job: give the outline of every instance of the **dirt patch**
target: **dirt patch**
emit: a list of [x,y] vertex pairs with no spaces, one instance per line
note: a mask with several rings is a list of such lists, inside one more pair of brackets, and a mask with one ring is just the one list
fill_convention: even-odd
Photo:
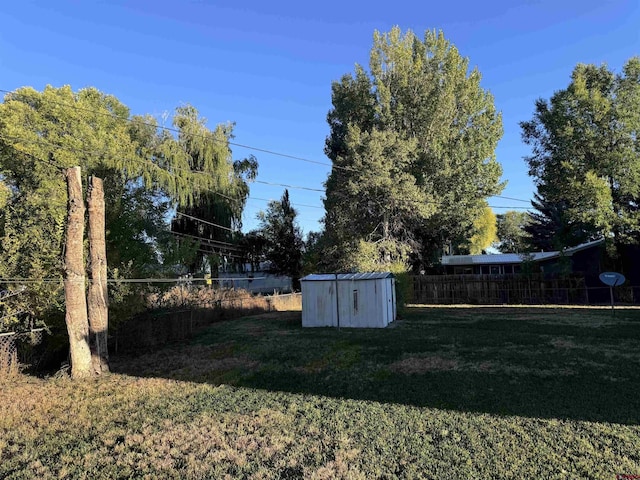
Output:
[[235,342],[223,342],[225,343],[214,344],[210,346],[203,347],[209,349],[202,352],[204,353],[207,351],[211,352],[210,355],[211,358],[222,358],[229,357],[233,355],[236,348]]
[[222,370],[243,369],[252,370],[256,368],[260,363],[244,356],[239,356],[237,357],[232,357],[216,359],[212,360],[205,364],[203,366],[211,370]]
[[510,364],[487,361],[477,363],[467,363],[460,365],[459,370],[467,370],[485,373],[497,373],[515,376],[532,376],[541,377],[564,376],[574,375],[576,372],[571,368],[560,366],[556,368],[533,368]]
[[435,355],[430,356],[416,356],[408,357],[402,360],[393,363],[389,366],[389,370],[397,373],[408,374],[422,374],[430,372],[445,371],[452,371],[459,370],[460,365],[457,359],[447,358]]
[[261,364],[245,356],[234,354],[235,346],[234,342],[229,342],[210,346],[200,345],[194,345],[181,349],[167,349],[156,353],[142,355],[136,358],[135,363],[122,363],[127,359],[116,359],[111,363],[115,371],[125,371],[130,374],[143,375],[182,375],[186,374],[195,375],[213,371],[226,371],[235,369],[250,370],[255,369]]
[[406,375],[417,374],[425,374],[431,372],[454,372],[469,371],[483,373],[490,373],[505,374],[516,377],[527,376],[545,377],[562,376],[570,376],[576,373],[574,369],[562,366],[547,368],[533,368],[507,363],[503,363],[490,361],[474,362],[464,362],[456,358],[446,357],[435,355],[429,356],[412,356],[393,363],[388,367],[389,371]]
[[319,373],[327,369],[328,364],[328,360],[326,358],[322,358],[311,362],[301,367],[295,367],[294,370],[298,372],[307,374],[312,373]]
[[248,325],[246,330],[248,335],[254,337],[259,337],[263,336],[265,332],[265,328],[264,327],[254,323],[255,324],[250,324]]
[[575,343],[573,341],[565,339],[560,338],[556,338],[550,342],[555,348],[562,349],[573,349],[577,347]]

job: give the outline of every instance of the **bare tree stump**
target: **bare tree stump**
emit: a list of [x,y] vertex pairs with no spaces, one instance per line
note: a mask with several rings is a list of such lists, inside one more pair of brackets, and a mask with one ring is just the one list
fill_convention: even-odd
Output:
[[72,378],[84,378],[92,375],[92,369],[91,354],[89,346],[89,330],[87,314],[87,305],[85,293],[85,272],[83,239],[84,235],[84,218],[85,210],[82,192],[81,170],[79,166],[66,169],[65,174],[68,191],[68,211],[64,260],[64,270],[65,274],[64,283],[66,312],[65,319],[69,337],[72,374]]
[[91,176],[89,182],[87,200],[88,207],[89,233],[89,288],[87,297],[88,303],[88,313],[89,329],[91,334],[90,344],[94,373],[99,374],[109,371],[108,338],[108,298],[106,244],[105,233],[105,208],[103,184],[102,179]]

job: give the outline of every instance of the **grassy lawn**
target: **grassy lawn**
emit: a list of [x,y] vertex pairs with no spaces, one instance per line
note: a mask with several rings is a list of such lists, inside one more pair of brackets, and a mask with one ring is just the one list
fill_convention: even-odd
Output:
[[223,322],[211,326],[190,343],[143,355],[113,358],[113,375],[83,384],[63,378],[37,379],[24,377],[0,384],[0,478],[407,478],[584,478],[615,479],[616,474],[640,474],[640,310],[618,309],[614,318],[606,309],[576,309],[472,307],[466,308],[412,307],[394,327],[380,330],[301,329],[299,313],[279,313]]

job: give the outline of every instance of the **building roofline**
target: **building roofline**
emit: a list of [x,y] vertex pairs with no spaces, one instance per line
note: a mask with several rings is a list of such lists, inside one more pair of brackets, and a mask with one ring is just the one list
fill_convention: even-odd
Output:
[[450,255],[441,257],[441,264],[447,266],[492,265],[519,264],[524,262],[527,255],[532,255],[531,261],[536,262],[545,261],[557,258],[561,256],[572,256],[573,254],[604,243],[604,238],[573,246],[562,251],[534,252],[519,254],[514,253],[508,254],[493,254],[471,255]]

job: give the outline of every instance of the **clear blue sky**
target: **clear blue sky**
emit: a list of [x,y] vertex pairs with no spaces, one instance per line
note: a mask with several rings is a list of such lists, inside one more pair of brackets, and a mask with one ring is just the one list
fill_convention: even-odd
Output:
[[[328,129],[325,119],[331,104],[331,82],[354,70],[354,63],[367,64],[374,30],[388,31],[394,24],[422,35],[426,29],[438,28],[483,75],[482,86],[491,91],[503,116],[505,133],[496,152],[508,184],[502,195],[528,200],[534,191],[522,158],[529,151],[521,141],[518,122],[531,118],[536,97],[546,98],[568,84],[571,71],[577,63],[606,63],[618,73],[625,60],[640,53],[640,2],[636,0],[554,0],[426,2],[386,1],[351,2],[330,0],[322,2],[238,2],[239,6],[229,6],[233,2],[103,1],[5,1],[0,12],[0,89],[10,90],[27,85],[41,89],[47,84],[58,86],[69,84],[75,89],[91,86],[115,95],[137,114],[149,113],[159,117],[182,103],[192,103],[211,124],[236,121],[235,142],[324,162],[323,146]],[[234,159],[255,153],[260,163],[258,180],[322,189],[330,167],[299,162],[235,147]],[[300,223],[305,232],[318,229],[323,209],[299,206]],[[290,189],[293,203],[321,206],[321,192]],[[253,183],[250,195],[256,198],[278,199],[284,188]],[[255,213],[267,205],[263,200],[250,200],[244,217],[245,230],[256,226]],[[496,198],[489,201],[494,206],[529,206],[525,203]]]

